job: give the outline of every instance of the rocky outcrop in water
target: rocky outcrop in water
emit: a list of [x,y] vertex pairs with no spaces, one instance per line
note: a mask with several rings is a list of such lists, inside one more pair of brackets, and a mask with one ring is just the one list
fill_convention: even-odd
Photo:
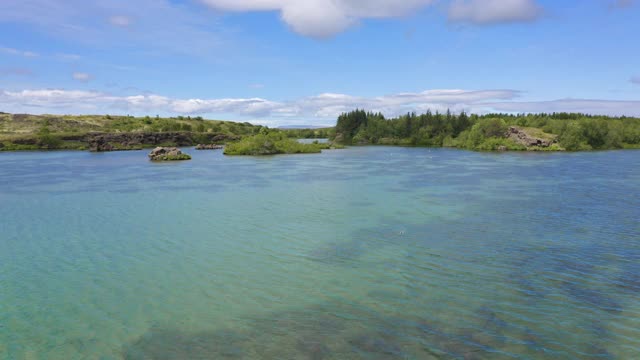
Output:
[[198,144],[195,149],[196,150],[214,150],[223,149],[223,147],[222,145],[212,144]]
[[239,137],[222,134],[206,133],[180,132],[132,132],[130,133],[91,133],[85,136],[85,140],[88,144],[90,150],[95,152],[121,150],[136,150],[148,146],[166,144],[170,144],[176,146],[192,146],[200,142],[213,143],[217,143],[232,140],[238,140]]
[[173,147],[157,147],[151,151],[148,156],[149,156],[150,160],[155,161],[174,161],[185,160],[189,160],[192,158],[188,154],[184,154],[180,149]]
[[555,136],[549,134],[545,137],[540,137],[534,136],[526,131],[526,130],[516,126],[511,126],[508,130],[506,136],[515,142],[524,146],[529,147],[548,147],[557,142]]

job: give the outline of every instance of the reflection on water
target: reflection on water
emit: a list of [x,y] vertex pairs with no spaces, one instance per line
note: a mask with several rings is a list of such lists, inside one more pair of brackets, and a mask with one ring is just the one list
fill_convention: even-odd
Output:
[[640,159],[634,151],[569,154],[487,154],[448,150],[368,147],[326,152],[314,157],[227,158],[216,152],[194,153],[193,161],[154,167],[142,152],[104,154],[70,153],[0,153],[0,289],[0,358],[17,359],[448,359],[628,359],[640,357]]

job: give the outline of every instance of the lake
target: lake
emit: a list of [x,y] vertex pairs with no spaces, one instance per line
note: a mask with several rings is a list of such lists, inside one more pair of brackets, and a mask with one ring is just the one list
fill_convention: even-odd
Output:
[[224,157],[220,151],[188,151],[193,161],[161,164],[148,162],[145,151],[106,153],[70,152],[0,153],[0,359],[226,359],[630,359],[640,357],[640,151],[581,153],[482,153],[445,149],[382,147],[356,147],[317,154],[268,157]]

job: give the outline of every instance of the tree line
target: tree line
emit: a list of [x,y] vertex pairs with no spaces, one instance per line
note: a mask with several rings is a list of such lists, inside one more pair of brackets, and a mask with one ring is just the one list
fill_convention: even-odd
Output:
[[557,144],[549,150],[559,150],[563,149],[571,151],[628,148],[640,148],[640,119],[631,117],[619,117],[599,116],[576,113],[505,114],[499,113],[480,115],[462,112],[457,114],[448,111],[444,113],[428,111],[424,114],[408,113],[398,117],[388,119],[382,114],[358,109],[339,116],[332,139],[337,142],[348,145],[356,144],[361,145],[370,144],[447,147],[457,147],[478,150],[496,150],[502,147],[514,150],[525,150],[522,145],[516,144],[507,137],[507,131],[511,125],[536,130],[537,134],[555,136]]

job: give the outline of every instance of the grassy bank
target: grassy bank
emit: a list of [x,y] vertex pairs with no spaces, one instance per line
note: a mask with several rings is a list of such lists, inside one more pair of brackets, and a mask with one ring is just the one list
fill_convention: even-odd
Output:
[[[215,134],[222,138],[237,138],[258,133],[262,127],[246,123],[212,120],[208,120],[198,117],[174,117],[170,118],[97,115],[37,115],[0,113],[0,151],[65,149],[82,150],[89,149],[88,136],[95,133],[108,134],[167,133],[188,134],[188,141],[194,144],[201,143],[207,143]],[[116,150],[126,150],[157,146],[157,143],[132,143],[128,141],[114,141],[111,145]],[[159,145],[180,145],[173,142],[167,142]]]

